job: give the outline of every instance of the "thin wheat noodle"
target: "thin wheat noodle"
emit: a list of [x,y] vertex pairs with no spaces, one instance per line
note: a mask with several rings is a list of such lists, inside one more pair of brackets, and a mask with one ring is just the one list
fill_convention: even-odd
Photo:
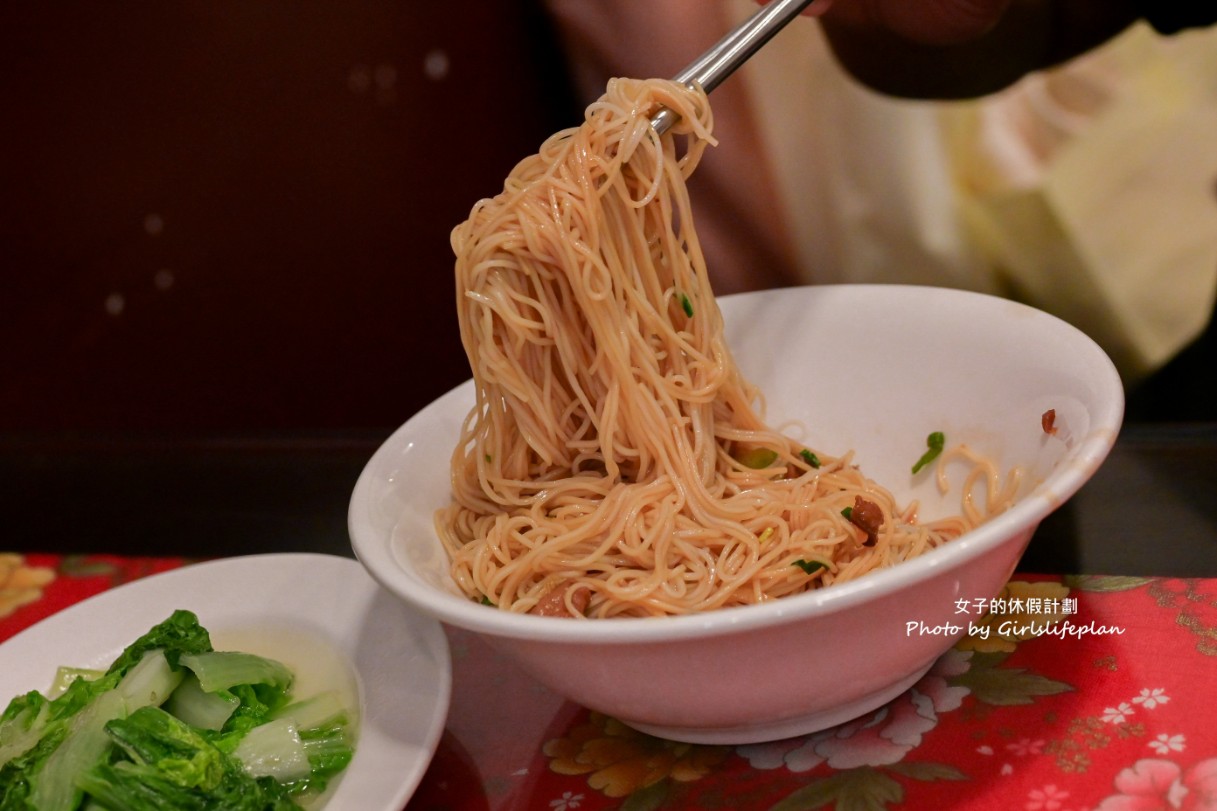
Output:
[[[723,339],[723,326],[694,226],[685,182],[714,138],[706,94],[668,81],[616,79],[587,111],[583,126],[556,134],[512,171],[498,197],[481,200],[452,235],[461,336],[474,375],[476,399],[451,460],[452,504],[435,517],[457,583],[470,598],[524,613],[556,593],[569,615],[595,617],[674,615],[765,601],[852,579],[926,552],[976,525],[1008,498],[994,471],[977,461],[973,474],[987,494],[984,506],[968,501],[964,516],[918,525],[915,505],[901,508],[887,491],[862,475],[848,454],[835,458],[794,441],[763,423],[760,392],[741,376]],[[860,497],[878,506],[884,516],[873,542],[843,515]],[[657,138],[648,121],[660,104],[681,117],[669,133]]]

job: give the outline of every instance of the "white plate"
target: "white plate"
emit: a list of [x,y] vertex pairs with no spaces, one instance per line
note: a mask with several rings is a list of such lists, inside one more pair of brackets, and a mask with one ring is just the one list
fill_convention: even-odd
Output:
[[332,789],[325,811],[399,811],[416,789],[434,753],[445,724],[451,689],[451,666],[447,642],[439,623],[418,613],[381,589],[355,560],[335,556],[303,553],[255,555],[195,564],[132,582],[78,603],[29,628],[0,645],[0,709],[18,693],[48,689],[58,666],[105,667],[131,642],[179,608],[193,611],[211,633],[216,649],[241,649],[281,659],[297,673],[297,696],[304,697],[331,680],[358,693],[360,724],[354,759]]

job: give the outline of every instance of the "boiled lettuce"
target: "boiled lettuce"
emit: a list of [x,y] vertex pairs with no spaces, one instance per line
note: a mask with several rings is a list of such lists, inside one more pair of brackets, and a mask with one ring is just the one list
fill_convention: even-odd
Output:
[[128,646],[104,672],[62,668],[48,697],[34,691],[13,698],[0,716],[0,811],[73,811],[191,809],[281,811],[298,807],[293,798],[321,790],[350,762],[354,749],[348,713],[334,695],[324,694],[297,702],[291,696],[292,673],[279,662],[246,653],[214,651],[209,635],[192,612],[179,610]]

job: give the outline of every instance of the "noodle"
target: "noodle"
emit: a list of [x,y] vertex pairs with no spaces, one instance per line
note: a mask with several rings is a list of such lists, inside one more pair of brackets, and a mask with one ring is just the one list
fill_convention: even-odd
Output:
[[[453,503],[435,518],[458,586],[471,597],[510,610],[597,617],[672,615],[760,602],[848,580],[916,556],[957,536],[986,516],[973,504],[965,517],[918,525],[915,507],[899,508],[891,494],[861,474],[848,455],[837,458],[813,451],[766,426],[756,408],[761,395],[738,371],[723,338],[723,326],[695,231],[685,183],[712,139],[712,115],[705,94],[668,81],[616,79],[588,110],[583,126],[554,135],[511,172],[500,195],[480,201],[453,234],[460,333],[474,375],[476,398],[451,461]],[[660,104],[681,116],[671,131],[658,138],[648,121]],[[870,532],[842,513],[869,505],[877,506],[883,520]],[[988,480],[988,505],[1002,505],[995,472],[977,465],[977,477]]]

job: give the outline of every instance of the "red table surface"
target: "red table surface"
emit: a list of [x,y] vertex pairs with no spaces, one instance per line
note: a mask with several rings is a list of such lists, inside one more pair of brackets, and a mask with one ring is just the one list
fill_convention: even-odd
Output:
[[[749,746],[687,745],[650,737],[555,696],[469,633],[448,628],[453,664],[453,691],[447,726],[427,773],[408,809],[536,809],[558,811],[613,809],[837,809],[841,810],[916,809],[1051,811],[1150,811],[1154,809],[1217,809],[1217,717],[1213,686],[1217,670],[1217,580],[1098,576],[1052,577],[1018,574],[1011,580],[1001,605],[957,605],[960,625],[991,628],[987,638],[972,630],[914,687],[885,707],[847,724],[808,736]],[[64,607],[126,582],[190,563],[180,558],[0,554],[0,642]],[[1023,629],[1022,638],[1000,634],[1002,621]]]

